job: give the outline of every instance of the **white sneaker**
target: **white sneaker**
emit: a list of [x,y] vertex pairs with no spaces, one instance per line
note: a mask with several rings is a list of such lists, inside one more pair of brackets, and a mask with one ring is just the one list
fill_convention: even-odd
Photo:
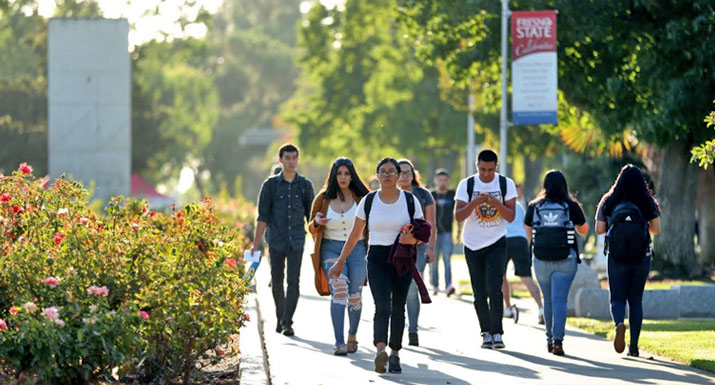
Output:
[[512,307],[505,307],[503,313],[503,318],[513,318],[514,315],[513,314]]
[[483,339],[483,344],[482,342],[481,348],[488,349],[492,349],[493,345],[493,340],[491,334],[483,331],[482,335]]
[[544,325],[545,324],[544,315],[544,310],[542,306],[541,308],[539,308],[538,320],[538,324],[540,325]]
[[505,348],[505,345],[502,339],[502,338],[501,334],[497,333],[493,335],[492,334],[493,343],[492,348],[495,349],[500,349]]

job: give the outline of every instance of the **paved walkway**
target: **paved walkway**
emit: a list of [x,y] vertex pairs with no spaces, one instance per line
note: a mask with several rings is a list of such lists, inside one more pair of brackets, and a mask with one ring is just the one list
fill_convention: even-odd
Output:
[[[257,294],[249,298],[249,309],[254,317],[250,330],[242,332],[241,346],[247,366],[242,365],[242,384],[269,383],[259,368],[262,360],[258,338],[248,336],[257,332],[261,322],[271,384],[374,384],[389,383],[412,384],[597,384],[601,385],[633,383],[640,384],[715,384],[715,376],[657,357],[653,359],[635,359],[615,353],[610,341],[569,328],[564,344],[567,356],[557,357],[546,352],[544,328],[536,324],[535,306],[531,300],[521,300],[516,302],[524,311],[518,325],[504,319],[506,350],[481,350],[477,318],[472,304],[464,300],[448,298],[441,294],[433,298],[432,304],[422,306],[420,321],[420,347],[408,347],[405,334],[405,348],[400,352],[403,373],[379,375],[373,371],[372,320],[374,308],[368,286],[363,290],[364,304],[360,327],[357,335],[360,345],[358,353],[342,357],[332,356],[334,340],[329,312],[329,297],[318,297],[313,286],[313,275],[310,257],[305,255],[301,278],[301,296],[294,319],[295,337],[287,337],[276,333],[275,309],[268,283],[270,279],[270,266],[264,261],[257,274]],[[455,284],[466,272],[465,261],[458,261],[454,264]],[[259,307],[262,320],[256,319],[255,304]]]

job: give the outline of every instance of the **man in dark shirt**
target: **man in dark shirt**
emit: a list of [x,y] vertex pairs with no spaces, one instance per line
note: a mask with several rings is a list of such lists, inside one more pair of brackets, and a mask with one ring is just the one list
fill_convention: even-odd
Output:
[[441,254],[443,258],[443,262],[445,270],[445,291],[448,296],[454,294],[455,290],[452,285],[451,270],[451,256],[453,249],[453,238],[452,234],[454,218],[453,214],[455,202],[455,191],[448,189],[450,174],[444,169],[437,169],[435,173],[434,181],[436,188],[432,191],[432,195],[436,204],[437,240],[435,257],[435,262],[430,265],[431,281],[435,296],[439,290],[439,267],[438,263]]
[[[296,169],[299,161],[299,149],[291,144],[284,144],[279,151],[279,159],[283,170],[278,174],[268,178],[262,185],[258,202],[258,214],[254,239],[253,252],[258,251],[265,232],[269,250],[272,280],[272,292],[276,308],[277,324],[276,331],[287,336],[294,335],[292,318],[296,309],[299,296],[299,280],[305,237],[305,221],[309,220],[311,205],[315,194],[310,181],[297,173]],[[287,292],[284,288],[284,275],[286,275]],[[287,260],[287,274],[283,273],[286,269]]]

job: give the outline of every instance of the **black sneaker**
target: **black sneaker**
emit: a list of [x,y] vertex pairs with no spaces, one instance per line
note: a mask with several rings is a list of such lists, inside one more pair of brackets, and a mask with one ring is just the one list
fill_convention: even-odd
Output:
[[409,342],[407,343],[411,346],[419,346],[419,342],[418,333],[416,332],[409,332],[408,335]]
[[389,367],[388,371],[391,373],[400,373],[402,372],[400,364],[400,360],[399,356],[395,355],[390,355],[389,358]]
[[547,345],[547,349],[548,353],[553,353],[553,344],[550,342],[548,342]]
[[285,336],[294,336],[294,330],[291,326],[283,328],[282,333]]
[[565,353],[563,349],[563,347],[562,340],[556,340],[554,341],[553,350],[553,354],[557,356],[563,356]]
[[280,326],[280,322],[276,327],[276,332],[280,334],[281,332],[282,334],[283,329],[281,325]]
[[493,345],[493,340],[491,334],[487,332],[482,332],[481,334],[483,338],[483,342],[481,346],[481,348],[486,349],[492,349]]
[[496,333],[492,335],[493,343],[492,348],[495,349],[501,349],[505,348],[505,345],[502,339],[502,335],[498,333]]
[[639,357],[639,350],[637,346],[629,346],[628,352],[627,355],[633,357]]

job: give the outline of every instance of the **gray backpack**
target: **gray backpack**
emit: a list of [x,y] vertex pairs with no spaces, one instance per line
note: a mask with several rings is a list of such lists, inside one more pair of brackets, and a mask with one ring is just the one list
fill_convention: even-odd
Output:
[[531,249],[534,256],[538,259],[548,261],[553,261],[565,259],[569,256],[571,249],[577,250],[574,226],[570,218],[569,207],[568,202],[563,202],[557,203],[544,200],[538,203],[534,208]]

